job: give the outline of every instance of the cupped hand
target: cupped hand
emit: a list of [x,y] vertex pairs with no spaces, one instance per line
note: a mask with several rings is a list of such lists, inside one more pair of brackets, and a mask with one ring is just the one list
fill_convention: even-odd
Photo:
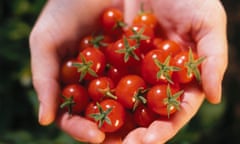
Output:
[[39,123],[42,125],[48,125],[56,120],[60,128],[73,137],[78,140],[94,143],[98,143],[103,141],[105,137],[105,134],[101,132],[95,124],[81,117],[77,116],[68,117],[68,114],[61,114],[57,116],[58,108],[59,104],[58,99],[60,93],[59,78],[59,70],[61,61],[68,55],[69,56],[77,52],[76,46],[79,39],[93,30],[96,25],[97,19],[102,10],[105,8],[117,4],[109,0],[100,1],[96,0],[79,1],[79,0],[52,0],[47,2],[47,3],[39,17],[30,35],[30,43],[31,61],[33,84],[38,96],[39,102]]
[[[201,105],[205,97],[212,103],[216,103],[220,102],[221,96],[221,84],[227,64],[227,50],[226,27],[226,15],[220,1],[216,0],[208,1],[193,0],[181,2],[170,0],[166,1],[162,0],[145,1],[147,7],[151,7],[158,20],[165,32],[167,38],[174,40],[185,46],[190,46],[196,49],[199,55],[206,57],[202,65],[202,82],[203,90],[195,86],[185,89],[181,110],[167,121],[155,121],[147,128],[138,128],[130,132],[122,143],[133,144],[164,143],[175,135],[195,114]],[[47,3],[32,31],[30,38],[31,61],[34,87],[36,89],[39,101],[39,122],[43,125],[47,125],[51,123],[56,119],[59,127],[74,138],[78,140],[93,143],[100,143],[105,139],[105,143],[121,143],[120,137],[115,137],[107,136],[99,130],[95,124],[79,116],[75,116],[69,117],[68,114],[61,114],[56,117],[58,106],[58,99],[60,90],[59,83],[59,69],[61,60],[67,55],[75,54],[76,50],[75,47],[80,37],[90,32],[94,28],[98,15],[104,8],[115,5],[122,7],[122,1],[114,0],[115,1],[107,0],[99,2],[95,0],[82,1],[76,0],[69,1],[65,0],[52,0]],[[139,10],[139,1],[124,0],[124,9],[126,21],[129,23]]]
[[[195,49],[199,55],[206,58],[202,64],[202,71],[201,75],[202,83],[202,89],[196,86],[192,86],[185,89],[182,102],[180,106],[180,111],[178,112],[168,120],[161,120],[155,121],[147,128],[138,128],[128,134],[128,135],[123,142],[125,144],[130,144],[134,143],[139,144],[161,144],[166,142],[171,138],[195,115],[202,103],[205,97],[212,103],[219,103],[221,100],[222,81],[228,63],[227,56],[226,20],[226,15],[224,9],[219,0],[204,1],[200,0],[181,1],[169,0],[149,0],[151,1],[146,1],[150,6],[164,31],[166,38],[176,41],[186,49],[190,47]],[[136,13],[137,9],[136,5],[140,5],[135,1],[125,1],[128,8],[131,8],[125,16],[128,16],[126,21],[130,22],[134,15],[130,15]]]

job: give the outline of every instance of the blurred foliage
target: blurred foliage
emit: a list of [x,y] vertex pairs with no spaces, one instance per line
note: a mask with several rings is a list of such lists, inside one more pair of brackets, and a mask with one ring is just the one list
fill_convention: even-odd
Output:
[[[28,39],[29,34],[36,20],[46,1],[44,0],[1,0],[0,3],[0,64],[1,68],[0,73],[0,111],[1,115],[0,124],[0,144],[70,144],[81,143],[75,141],[70,137],[62,132],[54,125],[43,127],[38,124],[37,115],[38,102],[35,91],[33,89],[31,82],[30,61],[30,57]],[[213,105],[205,102],[196,115],[173,139],[168,142],[170,144],[187,144],[216,143],[220,144],[231,143],[240,143],[239,135],[240,131],[240,57],[240,40],[240,1],[226,0],[222,1],[227,12],[228,18],[229,57],[229,67],[226,73],[223,84],[223,102],[217,105]]]

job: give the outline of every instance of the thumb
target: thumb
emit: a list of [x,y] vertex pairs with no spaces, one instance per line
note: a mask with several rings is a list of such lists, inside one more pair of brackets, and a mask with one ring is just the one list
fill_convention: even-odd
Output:
[[210,19],[211,25],[207,30],[204,30],[197,35],[200,36],[196,39],[198,52],[200,56],[205,56],[206,58],[202,64],[202,79],[203,89],[209,102],[214,103],[218,103],[221,101],[222,83],[223,78],[227,67],[228,61],[228,48],[227,44],[226,27],[226,15],[219,1],[217,7],[212,11],[216,11],[215,12],[211,17],[211,21]]

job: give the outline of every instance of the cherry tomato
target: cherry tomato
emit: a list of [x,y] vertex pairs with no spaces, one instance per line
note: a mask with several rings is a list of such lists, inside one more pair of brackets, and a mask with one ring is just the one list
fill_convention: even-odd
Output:
[[144,105],[140,105],[139,108],[138,106],[134,112],[134,120],[138,125],[139,126],[144,127],[148,127],[152,122],[158,118],[158,115],[146,106]]
[[136,44],[136,42],[132,40],[125,37],[123,38],[118,40],[114,43],[111,45],[107,47],[106,51],[106,55],[108,60],[110,64],[118,68],[125,68],[131,66],[133,66],[139,64],[141,59],[141,55],[139,49],[137,49]]
[[129,109],[133,109],[134,110],[141,102],[145,103],[144,92],[146,89],[146,84],[145,82],[140,76],[136,75],[127,75],[120,79],[120,80],[116,87],[115,92],[116,97],[117,95],[117,99],[125,108]]
[[150,109],[158,114],[165,116],[169,116],[174,113],[181,108],[179,108],[181,98],[180,97],[183,93],[183,91],[180,91],[178,87],[174,86],[172,86],[169,84],[159,84],[150,88],[148,92],[146,97],[147,99],[147,104]]
[[123,15],[123,13],[119,10],[115,8],[109,8],[107,9],[102,13],[101,20],[102,27],[104,32],[109,35],[114,36],[116,38],[117,38],[122,35],[123,31],[123,27],[125,26]]
[[61,82],[65,85],[75,83],[79,83],[79,80],[80,76],[78,72],[76,67],[72,65],[74,64],[73,63],[77,62],[78,61],[74,58],[69,59],[65,60],[61,66],[60,73],[60,78]]
[[142,62],[141,70],[141,74],[145,81],[149,83],[150,84],[166,83],[167,82],[173,83],[171,76],[173,71],[175,71],[179,69],[170,65],[170,61],[171,57],[169,56],[164,55],[161,50],[157,49],[153,49],[155,50],[152,50],[146,54]]
[[87,117],[91,119],[93,118],[94,120],[98,125],[101,131],[102,130],[104,132],[114,132],[120,129],[123,125],[125,121],[125,110],[123,106],[118,102],[112,99],[106,99],[102,101],[98,104],[97,102],[97,111],[96,108],[94,105],[88,105],[91,107],[88,107],[86,113],[85,112],[86,117]]
[[107,74],[106,75],[113,80],[115,85],[117,84],[122,77],[130,73],[127,71],[129,70],[125,69],[117,68],[111,65],[110,64],[107,70]]
[[141,13],[134,18],[133,23],[134,24],[142,24],[147,25],[154,29],[155,29],[155,28],[157,24],[157,20],[154,14],[150,12],[143,12]]
[[90,82],[88,86],[88,91],[89,95],[93,101],[99,101],[106,97],[108,97],[116,99],[116,96],[114,96],[113,91],[113,90],[115,87],[114,83],[110,78],[106,77],[99,77],[91,81]]
[[95,120],[91,115],[99,112],[98,107],[96,103],[96,102],[91,101],[86,107],[85,112],[85,118],[89,119],[87,120],[95,121]]
[[131,131],[137,127],[137,125],[135,121],[134,122],[134,118],[132,112],[126,110],[125,113],[125,120],[124,124],[120,129],[115,132],[114,131],[114,135],[123,139],[124,139],[125,136]]
[[91,80],[99,76],[103,75],[106,65],[106,59],[104,54],[98,49],[91,47],[87,47],[89,48],[86,48],[82,51],[79,54],[77,58],[78,62],[74,64],[78,69],[78,70],[80,73],[80,81],[84,80],[83,79],[87,80]]
[[194,80],[195,79],[199,82],[201,82],[200,67],[201,64],[204,59],[204,57],[199,58],[196,52],[192,52],[191,48],[189,51],[184,51],[180,52],[173,58],[171,63],[175,66],[180,67],[181,70],[179,71],[175,71],[173,74],[173,80],[177,82],[185,84],[190,82]]
[[181,50],[180,45],[174,41],[170,40],[165,40],[161,41],[158,45],[157,43],[157,49],[158,49],[162,50],[165,55],[169,55],[173,56],[180,52]]
[[154,32],[153,29],[146,25],[140,24],[134,24],[125,31],[125,35],[131,39],[137,40],[136,41],[139,48],[142,53],[146,53],[150,50],[154,48],[153,41],[154,36]]
[[91,47],[99,48],[100,50],[104,50],[107,45],[112,42],[112,40],[109,36],[105,35],[99,35],[95,36],[91,35],[86,35],[88,36],[83,37],[80,42],[80,46],[79,50],[81,51],[86,48]]
[[62,108],[67,108],[69,113],[72,114],[78,114],[84,111],[89,102],[89,97],[87,91],[84,87],[79,84],[69,84],[71,85],[67,85],[62,89],[61,98],[61,102],[62,102],[60,106]]

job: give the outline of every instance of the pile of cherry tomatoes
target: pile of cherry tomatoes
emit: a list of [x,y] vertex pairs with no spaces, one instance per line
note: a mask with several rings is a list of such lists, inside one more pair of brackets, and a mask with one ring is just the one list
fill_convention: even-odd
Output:
[[99,19],[100,26],[97,31],[83,37],[80,41],[78,52],[75,57],[66,58],[61,66],[60,75],[62,90],[60,97],[60,104],[61,110],[67,111],[72,115],[79,115],[95,122],[103,132],[117,132],[130,130],[136,127],[147,127],[155,120],[163,118],[167,119],[178,110],[180,110],[181,98],[184,92],[183,87],[191,83],[201,83],[200,66],[204,58],[198,57],[197,53],[190,48],[183,48],[177,43],[171,40],[163,38],[161,27],[153,13],[141,11],[134,19],[130,26],[125,24],[122,12],[115,8],[108,8],[102,14]]

